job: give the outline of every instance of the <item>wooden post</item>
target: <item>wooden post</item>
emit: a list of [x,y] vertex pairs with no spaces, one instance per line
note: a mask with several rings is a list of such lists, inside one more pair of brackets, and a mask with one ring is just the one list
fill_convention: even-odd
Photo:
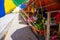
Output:
[[47,32],[46,36],[46,40],[50,40],[50,13],[48,11],[47,16],[47,27],[46,34]]
[[60,21],[59,23],[59,33],[60,31]]

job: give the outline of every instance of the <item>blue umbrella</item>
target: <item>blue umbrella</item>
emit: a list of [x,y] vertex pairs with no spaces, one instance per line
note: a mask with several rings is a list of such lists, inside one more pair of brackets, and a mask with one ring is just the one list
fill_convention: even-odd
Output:
[[4,0],[0,0],[0,18],[4,16],[5,16],[4,4]]

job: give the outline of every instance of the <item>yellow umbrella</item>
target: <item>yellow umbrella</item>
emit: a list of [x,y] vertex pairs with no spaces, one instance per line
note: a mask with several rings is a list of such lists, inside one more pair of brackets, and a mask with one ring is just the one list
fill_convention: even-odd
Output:
[[24,0],[4,0],[4,1],[5,13],[8,14],[15,8],[21,4],[24,3]]

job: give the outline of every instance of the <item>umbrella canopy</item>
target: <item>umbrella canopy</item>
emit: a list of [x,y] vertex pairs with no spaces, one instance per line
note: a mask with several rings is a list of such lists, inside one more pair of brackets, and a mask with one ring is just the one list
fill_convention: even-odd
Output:
[[4,0],[0,0],[0,18],[4,16],[5,16],[4,4]]
[[2,17],[6,14],[8,14],[12,11],[14,11],[12,10],[18,6],[23,3],[27,3],[29,1],[27,0],[0,0],[0,17]]
[[23,3],[24,3],[25,0],[12,0],[15,5],[18,6]]
[[0,0],[0,18],[4,16],[10,12],[13,10],[11,9],[14,9],[16,7],[11,0]]
[[24,3],[24,0],[5,0],[4,3],[5,10],[6,14],[8,14],[15,8],[21,4]]

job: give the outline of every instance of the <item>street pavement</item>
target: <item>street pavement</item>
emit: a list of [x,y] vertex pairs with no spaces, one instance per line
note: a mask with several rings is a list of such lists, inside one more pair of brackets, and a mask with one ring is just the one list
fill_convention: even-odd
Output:
[[28,25],[24,22],[22,18],[19,20],[18,21],[19,17],[18,14],[14,14],[15,16],[10,26],[11,26],[8,31],[6,37],[5,36],[4,40],[38,40],[34,34],[32,32]]

